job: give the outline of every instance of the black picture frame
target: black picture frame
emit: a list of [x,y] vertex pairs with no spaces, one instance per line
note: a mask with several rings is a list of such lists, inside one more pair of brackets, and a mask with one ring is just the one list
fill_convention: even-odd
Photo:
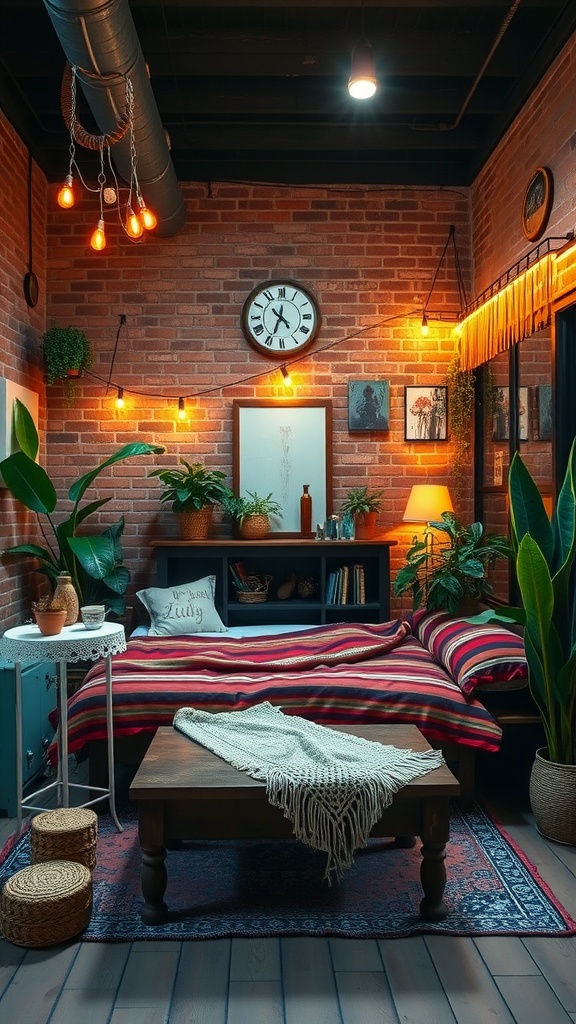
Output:
[[448,386],[439,385],[417,385],[405,387],[405,441],[414,442],[433,442],[446,441],[448,436],[447,430],[448,410]]

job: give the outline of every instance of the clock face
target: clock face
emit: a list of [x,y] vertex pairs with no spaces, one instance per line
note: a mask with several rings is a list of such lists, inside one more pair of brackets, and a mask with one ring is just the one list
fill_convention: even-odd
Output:
[[289,280],[277,280],[266,282],[256,287],[247,298],[242,311],[242,328],[249,343],[260,352],[270,357],[281,358],[304,349],[315,339],[320,327],[320,315],[316,300],[303,286]]

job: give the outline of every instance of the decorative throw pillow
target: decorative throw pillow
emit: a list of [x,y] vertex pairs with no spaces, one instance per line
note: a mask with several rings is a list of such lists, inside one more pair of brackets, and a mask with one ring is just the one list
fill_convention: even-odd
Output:
[[522,687],[527,683],[528,673],[523,640],[519,635],[495,624],[474,624],[453,617],[444,612],[420,612],[413,616],[413,631],[420,641],[445,668],[466,695],[472,695],[476,689],[483,688],[492,690],[503,689],[509,690]]
[[214,605],[215,584],[216,576],[212,575],[189,583],[178,584],[165,588],[152,587],[139,591],[137,595],[149,613],[151,622],[149,635],[173,635],[206,632],[226,632],[227,628],[223,623]]

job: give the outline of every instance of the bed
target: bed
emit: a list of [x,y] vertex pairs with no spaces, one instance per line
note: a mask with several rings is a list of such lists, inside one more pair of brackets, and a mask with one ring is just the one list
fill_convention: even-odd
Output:
[[[138,765],[158,725],[170,725],[178,707],[192,706],[213,712],[242,709],[265,700],[282,707],[284,713],[298,715],[324,725],[396,723],[416,725],[433,746],[442,748],[447,759],[458,762],[461,784],[468,791],[473,781],[473,752],[499,750],[501,728],[479,698],[485,691],[526,686],[527,670],[521,637],[490,625],[476,626],[440,613],[426,613],[385,623],[342,623],[325,626],[258,627],[171,634],[139,630],[129,639],[126,651],[113,657],[113,701],[116,760]],[[105,664],[97,663],[88,673],[81,688],[69,699],[69,752],[89,754],[91,783],[101,785],[105,759]]]

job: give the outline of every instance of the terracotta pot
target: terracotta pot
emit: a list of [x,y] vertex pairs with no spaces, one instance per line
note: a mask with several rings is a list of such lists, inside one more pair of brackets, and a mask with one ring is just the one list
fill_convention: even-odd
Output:
[[531,805],[538,831],[544,836],[554,841],[576,846],[576,765],[566,765],[551,761],[547,758],[547,748],[541,748],[536,751],[535,760],[531,773],[529,790]]
[[34,611],[34,617],[42,635],[49,636],[60,634],[64,626],[67,614],[67,609],[57,610],[52,610],[48,609],[43,611]]
[[240,536],[244,539],[260,539],[266,537],[270,530],[270,521],[268,516],[264,515],[249,515],[244,518],[240,526]]
[[203,540],[207,539],[212,520],[213,509],[213,505],[206,505],[202,509],[196,510],[191,510],[178,513],[178,518],[181,537],[188,540]]
[[354,518],[355,530],[355,540],[368,540],[374,538],[377,534],[377,523],[378,513],[374,511],[363,513],[356,513]]

